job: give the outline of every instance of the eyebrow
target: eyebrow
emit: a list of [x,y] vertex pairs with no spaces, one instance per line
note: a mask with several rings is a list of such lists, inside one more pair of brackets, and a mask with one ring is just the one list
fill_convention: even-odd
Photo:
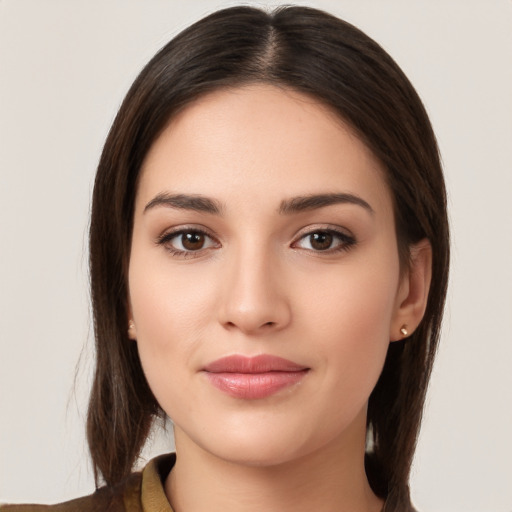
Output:
[[217,215],[221,215],[222,211],[222,206],[218,201],[200,195],[178,194],[160,193],[147,203],[144,209],[144,213],[149,210],[158,206],[162,206],[170,208],[190,210]]
[[351,204],[359,206],[363,208],[373,215],[375,212],[369,203],[360,197],[349,193],[328,193],[324,194],[316,194],[297,197],[282,201],[278,212],[283,215],[296,213],[304,211],[316,209],[337,204]]
[[[300,212],[317,209],[337,204],[352,204],[362,207],[370,213],[374,215],[374,211],[370,204],[360,197],[349,193],[328,193],[324,194],[315,194],[295,197],[282,201],[278,210],[280,215],[287,215]],[[168,207],[168,208],[189,210],[216,215],[221,215],[223,211],[222,205],[219,201],[204,196],[192,194],[178,194],[160,193],[147,203],[144,209],[144,213],[149,210],[158,206]]]

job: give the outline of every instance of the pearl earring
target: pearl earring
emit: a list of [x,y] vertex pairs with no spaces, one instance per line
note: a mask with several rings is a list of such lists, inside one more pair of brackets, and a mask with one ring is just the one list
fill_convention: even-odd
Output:
[[400,332],[403,336],[407,336],[408,334],[407,325],[404,324],[400,329]]

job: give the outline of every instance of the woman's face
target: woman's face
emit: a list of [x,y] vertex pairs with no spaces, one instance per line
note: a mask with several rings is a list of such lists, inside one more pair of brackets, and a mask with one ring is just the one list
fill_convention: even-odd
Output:
[[134,325],[129,334],[136,340],[144,372],[156,399],[175,424],[177,446],[189,444],[222,458],[246,464],[269,465],[292,460],[319,450],[364,446],[367,401],[381,371],[390,339],[396,338],[402,290],[391,196],[378,163],[362,142],[328,110],[307,96],[270,86],[256,85],[216,92],[198,100],[176,116],[153,145],[143,165],[137,193],[129,271],[130,310]]

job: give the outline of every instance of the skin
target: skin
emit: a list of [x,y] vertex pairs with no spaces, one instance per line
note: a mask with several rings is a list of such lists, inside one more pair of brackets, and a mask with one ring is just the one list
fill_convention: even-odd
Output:
[[[190,105],[171,121],[149,151],[143,166],[137,192],[129,270],[130,338],[136,340],[145,374],[157,401],[173,421],[178,459],[164,487],[175,512],[212,511],[379,511],[384,503],[371,492],[364,470],[367,400],[381,372],[389,342],[403,337],[399,329],[406,323],[410,335],[423,316],[430,278],[430,245],[425,241],[412,248],[412,267],[400,272],[391,196],[380,165],[365,145],[339,119],[317,101],[296,92],[267,85],[254,85],[211,93]],[[265,398],[250,401],[227,395],[210,384],[202,369],[213,360],[233,354],[245,355],[272,354],[310,368],[302,381]],[[349,202],[285,213],[278,211],[284,201],[313,194],[350,194],[367,203],[370,208]],[[199,195],[217,201],[220,214],[154,203],[163,194]],[[182,235],[170,235],[181,228],[193,235],[197,228],[208,233],[199,242],[185,247]],[[338,230],[323,251],[311,236],[314,232],[325,238],[326,230]]]

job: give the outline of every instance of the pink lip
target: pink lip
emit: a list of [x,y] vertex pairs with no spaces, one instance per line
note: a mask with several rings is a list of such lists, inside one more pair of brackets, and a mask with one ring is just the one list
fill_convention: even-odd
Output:
[[264,354],[254,357],[247,357],[239,355],[228,356],[215,361],[205,366],[203,370],[212,385],[218,389],[231,396],[244,399],[258,399],[270,396],[284,388],[297,383],[305,376],[309,368],[297,364],[291,361],[278,357]]

